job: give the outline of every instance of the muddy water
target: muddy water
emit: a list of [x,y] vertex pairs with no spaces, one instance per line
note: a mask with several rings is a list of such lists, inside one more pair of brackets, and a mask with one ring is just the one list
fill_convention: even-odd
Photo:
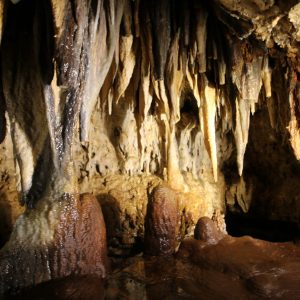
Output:
[[289,243],[272,243],[259,240],[248,237],[234,238],[227,236],[216,245],[212,245],[192,239],[187,240],[183,242],[175,257],[150,257],[146,258],[141,255],[121,260],[112,259],[112,272],[105,283],[95,277],[74,277],[59,281],[45,283],[19,294],[18,299],[300,299],[300,246]]

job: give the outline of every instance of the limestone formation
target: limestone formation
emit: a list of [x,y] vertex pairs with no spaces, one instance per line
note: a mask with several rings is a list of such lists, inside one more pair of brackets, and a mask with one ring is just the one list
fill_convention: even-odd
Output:
[[158,186],[153,191],[149,199],[145,221],[144,253],[147,255],[169,255],[174,254],[180,240],[179,231],[179,212],[178,199],[176,193],[171,189],[165,186]]
[[52,199],[45,200],[33,211],[27,212],[18,219],[16,228],[11,239],[2,250],[0,256],[0,296],[4,293],[14,293],[21,288],[35,285],[46,281],[64,278],[73,275],[79,276],[92,274],[102,278],[106,277],[108,271],[108,267],[106,243],[106,233],[104,221],[100,207],[95,197],[87,194],[82,195],[64,195],[61,199],[57,199],[54,203]]
[[224,236],[224,234],[218,230],[218,229],[214,223],[210,218],[206,217],[201,217],[198,221],[195,228],[194,236],[196,240],[199,240],[209,244],[215,244],[219,242]]
[[[0,217],[8,230],[0,230],[0,240],[7,240],[11,232],[11,239],[0,253],[16,249],[32,222],[44,225],[37,231],[41,240],[49,233],[47,224],[51,222],[58,199],[67,194],[93,193],[104,207],[109,230],[109,245],[115,244],[117,248],[132,247],[144,237],[144,222],[148,206],[155,212],[146,218],[146,226],[166,217],[169,223],[159,227],[157,232],[171,241],[163,252],[174,252],[178,230],[182,235],[190,235],[200,216],[226,215],[226,209],[239,213],[257,214],[270,219],[290,220],[300,224],[297,183],[300,179],[299,161],[300,155],[300,66],[300,36],[299,5],[298,1],[226,0],[201,1],[137,0],[25,0],[19,1],[1,0],[0,5],[0,143],[0,208],[4,207]],[[148,196],[158,184],[170,186],[170,195],[176,193],[177,203],[166,201],[169,196],[157,195],[166,211],[160,211],[151,197],[148,205]],[[114,206],[113,214],[118,220],[110,221],[110,205]],[[37,247],[33,240],[27,251],[36,251]],[[51,279],[46,270],[39,281]],[[13,227],[16,219],[23,211],[18,202],[24,206],[25,211]],[[69,227],[63,227],[61,235],[68,234]],[[15,282],[12,286],[21,286],[23,282]],[[61,206],[69,206],[68,198]],[[43,206],[48,214],[41,213]]]

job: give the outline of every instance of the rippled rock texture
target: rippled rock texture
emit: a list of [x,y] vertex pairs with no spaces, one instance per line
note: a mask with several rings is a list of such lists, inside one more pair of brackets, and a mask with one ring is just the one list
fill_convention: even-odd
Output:
[[174,254],[180,240],[180,218],[178,201],[178,197],[175,191],[166,186],[158,186],[153,191],[149,199],[145,222],[144,253],[147,255],[169,255]]
[[106,234],[105,225],[100,207],[97,201],[92,195],[85,194],[83,195],[65,195],[61,198],[51,202],[41,202],[40,206],[34,211],[30,211],[26,213],[18,220],[17,227],[13,234],[9,243],[1,250],[0,259],[0,292],[14,292],[21,288],[34,285],[46,281],[60,279],[72,275],[80,275],[93,274],[103,278],[107,275],[108,267],[106,243]]

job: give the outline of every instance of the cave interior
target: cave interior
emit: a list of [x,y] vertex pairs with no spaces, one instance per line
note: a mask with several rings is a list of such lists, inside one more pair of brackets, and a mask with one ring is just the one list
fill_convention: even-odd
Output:
[[190,0],[0,0],[0,297],[27,299],[89,299],[299,299],[300,275],[300,161],[300,3],[296,0]]

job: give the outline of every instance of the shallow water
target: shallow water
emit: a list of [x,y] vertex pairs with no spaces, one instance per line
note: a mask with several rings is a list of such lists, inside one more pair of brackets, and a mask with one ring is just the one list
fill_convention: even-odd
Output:
[[247,237],[235,238],[227,236],[216,245],[212,245],[192,239],[184,241],[175,257],[145,257],[141,255],[124,259],[112,258],[112,271],[108,278],[105,282],[93,276],[72,277],[62,280],[44,283],[22,292],[16,299],[300,299],[300,247],[291,243],[272,243]]

